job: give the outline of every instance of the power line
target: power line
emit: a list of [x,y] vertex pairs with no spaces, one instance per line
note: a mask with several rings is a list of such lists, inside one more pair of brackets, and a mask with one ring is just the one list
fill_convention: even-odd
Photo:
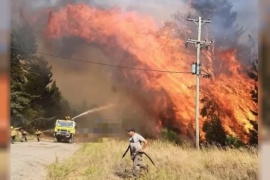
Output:
[[[89,61],[83,59],[79,59],[69,58],[59,56],[52,54],[50,54],[42,52],[36,51],[37,54],[39,54],[56,58],[69,60],[70,61],[74,61],[86,63],[98,65],[111,67],[116,68],[125,69],[129,69],[145,71],[151,71],[165,73],[183,74],[193,74],[190,72],[173,71],[167,70],[159,70],[153,69],[139,68],[135,67],[123,66],[116,65],[103,63],[99,62]],[[14,49],[21,50],[23,49],[15,48],[11,47],[11,49]]]

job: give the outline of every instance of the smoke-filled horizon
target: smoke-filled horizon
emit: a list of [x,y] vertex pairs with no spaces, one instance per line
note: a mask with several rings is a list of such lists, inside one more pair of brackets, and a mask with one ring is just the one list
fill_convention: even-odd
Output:
[[135,11],[140,14],[145,14],[151,16],[155,21],[161,25],[163,22],[172,20],[172,15],[178,11],[183,14],[189,13],[193,13],[197,11],[205,11],[201,14],[203,18],[209,18],[209,14],[214,14],[212,21],[217,21],[213,24],[217,23],[216,24],[215,28],[218,28],[218,21],[222,21],[222,19],[214,19],[217,18],[221,18],[220,15],[224,18],[228,18],[226,21],[230,21],[226,9],[221,12],[216,13],[214,9],[218,10],[218,8],[223,6],[223,4],[228,4],[229,7],[231,3],[231,11],[236,13],[236,19],[234,25],[238,25],[246,30],[246,31],[242,38],[242,41],[246,41],[248,37],[246,36],[249,34],[255,39],[257,40],[258,28],[258,1],[250,0],[240,0],[236,1],[228,0],[169,0],[165,2],[161,0],[150,0],[146,1],[140,0],[105,0],[103,1],[95,0],[46,0],[42,1],[26,0],[20,1],[13,1],[12,6],[17,8],[15,9],[24,9],[30,11],[34,11],[38,9],[49,8],[54,9],[62,7],[68,4],[75,4],[84,3],[88,4],[93,7],[106,9],[110,9],[115,8],[119,9],[123,12],[131,11]]
[[[183,45],[183,36],[196,34],[196,29],[190,34],[184,32],[190,30],[182,20],[175,24],[168,24],[164,26],[162,22],[176,22],[171,16],[178,11],[178,18],[182,17],[191,12],[194,16],[198,15],[209,16],[213,21],[204,31],[203,35],[215,40],[215,46],[211,50],[214,54],[204,53],[204,62],[207,66],[206,68],[214,75],[214,79],[202,81],[202,97],[206,99],[210,97],[220,106],[217,111],[224,121],[226,130],[231,134],[246,140],[244,133],[250,126],[247,120],[254,118],[249,111],[254,106],[248,96],[253,83],[243,74],[239,75],[237,71],[242,71],[239,62],[247,61],[247,47],[249,48],[251,42],[244,38],[250,33],[252,38],[256,38],[255,24],[241,23],[246,21],[241,13],[245,12],[246,16],[252,18],[254,14],[254,6],[248,6],[246,1],[242,3],[247,9],[242,9],[239,2],[230,4],[227,0],[211,1],[180,1],[172,0],[167,2],[159,1],[125,1],[121,0],[109,1],[51,1],[34,3],[26,0],[24,4],[15,2],[13,8],[17,9],[27,20],[32,22],[37,34],[39,49],[42,52],[54,53],[60,56],[71,57],[92,61],[127,66],[166,70],[183,71],[190,71],[190,64],[195,57],[194,48],[184,50]],[[178,74],[177,75],[117,69],[75,62],[68,62],[54,58],[47,58],[53,67],[53,76],[65,98],[77,106],[84,100],[89,104],[105,105],[110,102],[118,105],[118,111],[110,114],[111,118],[122,119],[130,119],[130,123],[136,124],[147,129],[153,129],[161,124],[174,129],[184,134],[191,130],[194,123],[195,92],[194,88],[195,80],[193,76]],[[171,34],[177,25],[180,39],[173,38]],[[75,2],[87,2],[87,6],[70,5]],[[37,23],[34,14],[42,15]],[[247,28],[246,32],[238,31],[242,26]],[[12,22],[21,21],[15,15]],[[234,98],[233,103],[228,107],[228,101]],[[243,105],[241,99],[248,101]],[[214,12],[210,11],[213,7]]]

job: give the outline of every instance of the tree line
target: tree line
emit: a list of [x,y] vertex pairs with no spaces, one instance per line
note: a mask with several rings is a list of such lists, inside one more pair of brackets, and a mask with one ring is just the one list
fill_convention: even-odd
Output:
[[55,80],[52,79],[52,67],[44,57],[37,55],[37,45],[36,38],[32,29],[29,24],[25,23],[23,25],[17,26],[12,29],[11,36],[10,59],[11,65],[10,63],[11,101],[11,125],[15,127],[21,127],[32,132],[34,127],[37,128],[45,129],[53,126],[56,118],[63,118],[67,115],[74,113],[69,104],[68,101],[63,98]]

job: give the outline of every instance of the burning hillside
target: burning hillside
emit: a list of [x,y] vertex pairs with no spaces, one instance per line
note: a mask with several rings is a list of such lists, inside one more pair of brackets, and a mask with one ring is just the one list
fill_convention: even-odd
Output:
[[[104,53],[111,58],[111,64],[118,62],[117,55],[119,51],[128,53],[122,65],[143,68],[165,70],[183,72],[189,72],[191,63],[195,60],[195,56],[183,47],[184,40],[174,38],[170,35],[174,29],[173,27],[165,27],[160,30],[151,17],[138,15],[135,11],[123,13],[116,10],[102,10],[85,5],[68,5],[55,12],[51,12],[46,30],[47,37],[52,40],[60,40],[67,37],[77,37],[83,39],[89,43],[99,45]],[[194,122],[195,110],[195,77],[188,73],[164,73],[133,71],[129,69],[121,69],[121,80],[125,83],[131,83],[138,88],[143,90],[137,91],[130,89],[132,96],[150,111],[159,126],[172,123],[174,127],[178,127],[183,133],[187,133],[187,127]],[[220,52],[214,63],[210,53],[204,55],[205,61],[208,66],[206,69],[214,75],[211,79],[203,79],[201,83],[201,98],[213,101],[217,104],[215,112],[221,117],[224,127],[229,133],[245,139],[244,133],[250,126],[248,119],[255,119],[254,115],[249,111],[255,107],[250,97],[250,91],[252,90],[253,84],[243,71],[243,68],[236,58],[236,49],[224,52]],[[204,119],[201,117],[200,125],[202,126]],[[204,103],[200,103],[200,107],[203,107]],[[147,96],[138,95],[142,93]],[[152,97],[150,100],[148,96]]]

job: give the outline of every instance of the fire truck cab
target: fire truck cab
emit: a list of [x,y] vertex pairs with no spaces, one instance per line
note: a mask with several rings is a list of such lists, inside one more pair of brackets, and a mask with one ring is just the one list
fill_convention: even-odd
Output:
[[68,141],[71,143],[73,142],[76,131],[76,122],[72,120],[57,120],[55,124],[54,133],[55,140],[58,142],[62,142],[63,140]]

